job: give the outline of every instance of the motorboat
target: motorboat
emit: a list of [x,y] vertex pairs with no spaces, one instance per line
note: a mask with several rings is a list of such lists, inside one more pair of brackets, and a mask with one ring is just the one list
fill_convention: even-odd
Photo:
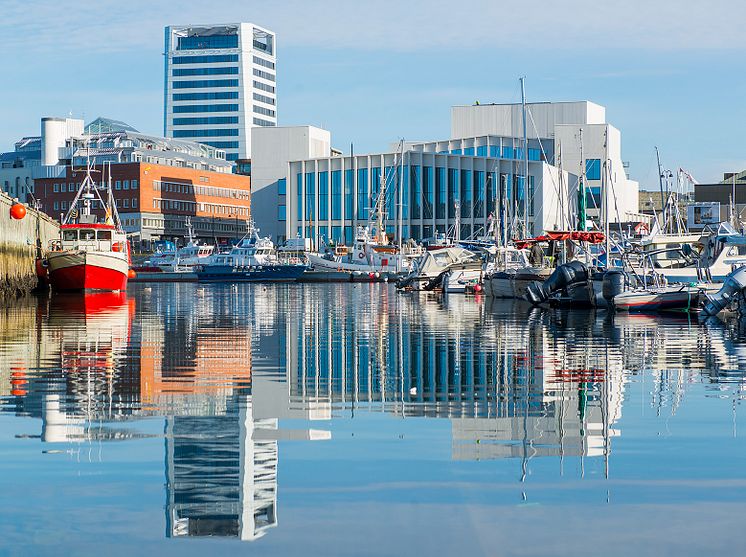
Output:
[[482,260],[478,255],[463,248],[457,247],[449,247],[426,252],[413,262],[410,272],[399,280],[396,285],[401,289],[425,290],[433,289],[438,278],[442,279],[443,275],[453,266],[468,263],[481,264]]

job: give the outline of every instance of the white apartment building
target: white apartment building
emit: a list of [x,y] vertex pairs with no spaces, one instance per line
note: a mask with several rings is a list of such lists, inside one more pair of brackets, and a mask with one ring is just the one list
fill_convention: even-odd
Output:
[[201,142],[226,151],[228,161],[251,159],[251,129],[255,127],[272,127],[277,125],[276,68],[276,38],[274,32],[251,23],[171,26],[165,28],[164,133],[166,137]]

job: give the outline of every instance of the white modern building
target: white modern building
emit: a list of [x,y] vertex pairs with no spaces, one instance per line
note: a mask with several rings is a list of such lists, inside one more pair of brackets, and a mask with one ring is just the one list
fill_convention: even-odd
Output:
[[166,137],[198,141],[226,151],[228,161],[251,159],[251,128],[256,127],[271,127],[277,125],[276,71],[276,38],[274,32],[251,23],[234,24],[171,26],[165,28],[164,133]]
[[[623,222],[638,211],[638,183],[628,179],[621,157],[621,137],[618,130],[605,122],[605,108],[587,101],[527,104],[527,138],[524,146],[522,105],[518,104],[459,106],[452,108],[452,132],[449,140],[413,143],[405,142],[401,152],[393,147],[385,153],[345,156],[331,148],[330,132],[307,126],[254,130],[256,149],[252,158],[252,212],[261,229],[277,240],[299,236],[319,241],[351,242],[357,226],[367,224],[378,193],[385,185],[386,231],[393,237],[421,239],[456,230],[462,239],[484,236],[494,221],[499,235],[506,239],[540,234],[544,231],[577,227],[580,184],[584,179],[588,219],[598,226],[607,208],[610,222]],[[601,193],[604,186],[608,195],[605,203]]]
[[[549,155],[546,160],[585,180],[588,215],[595,218],[602,216],[604,205],[601,187],[605,187],[610,222],[622,222],[630,220],[638,213],[639,183],[628,178],[621,154],[621,134],[619,130],[606,122],[606,107],[588,101],[527,103],[527,136],[531,139],[540,141]],[[469,106],[452,107],[451,138],[470,138],[483,135],[495,135],[522,138],[523,132],[522,104],[476,104]],[[577,200],[578,186],[577,181],[569,186],[571,199]]]

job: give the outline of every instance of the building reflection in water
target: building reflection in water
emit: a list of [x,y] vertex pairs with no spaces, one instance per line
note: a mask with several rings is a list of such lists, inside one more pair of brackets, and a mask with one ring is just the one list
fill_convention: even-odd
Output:
[[450,419],[453,460],[520,459],[517,474],[524,480],[534,457],[604,457],[608,472],[612,440],[620,434],[625,388],[637,376],[654,371],[650,403],[660,412],[674,412],[684,402],[688,383],[705,381],[716,395],[743,395],[746,354],[738,329],[715,320],[704,326],[677,319],[571,311],[540,311],[518,304],[454,296],[447,298],[402,294],[385,285],[347,285],[207,288],[187,284],[134,288],[130,295],[57,296],[0,313],[0,411],[41,418],[41,441],[89,448],[89,458],[103,458],[100,451],[91,457],[94,442],[143,436],[129,420],[164,417],[166,536],[229,536],[253,541],[278,523],[278,440],[327,440],[332,434],[322,428],[303,430],[280,429],[280,420],[299,418],[316,422],[355,417],[367,411],[386,412],[394,417]]

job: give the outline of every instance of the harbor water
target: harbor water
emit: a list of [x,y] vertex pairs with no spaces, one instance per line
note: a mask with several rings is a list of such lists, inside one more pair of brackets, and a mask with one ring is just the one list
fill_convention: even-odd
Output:
[[159,284],[132,284],[126,293],[30,298],[0,310],[0,555],[424,555],[700,555],[741,553],[741,524],[746,508],[745,379],[746,341],[740,324],[713,319],[701,324],[689,316],[649,316],[532,307],[526,303],[471,296],[397,292],[392,284]]

